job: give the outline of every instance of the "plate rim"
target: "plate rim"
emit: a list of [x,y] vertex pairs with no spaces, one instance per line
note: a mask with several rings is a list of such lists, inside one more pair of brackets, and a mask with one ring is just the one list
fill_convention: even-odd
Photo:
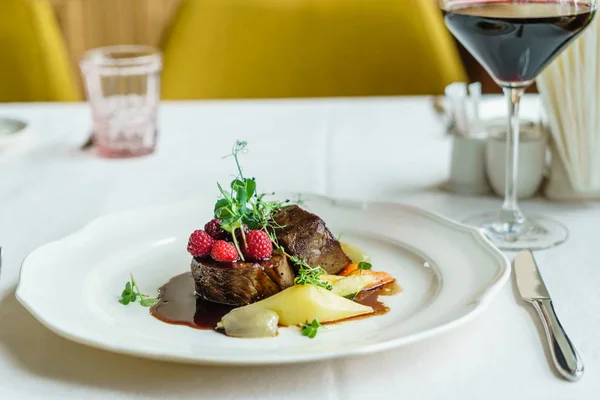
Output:
[[368,345],[318,354],[313,353],[269,357],[262,359],[206,358],[190,357],[161,353],[146,353],[142,351],[79,336],[54,324],[31,304],[24,295],[24,276],[28,267],[27,262],[33,254],[44,250],[85,232],[100,221],[109,217],[115,218],[134,212],[141,212],[178,206],[207,199],[198,196],[184,200],[172,202],[152,204],[139,207],[132,207],[101,215],[91,220],[70,234],[44,244],[31,251],[23,260],[20,267],[19,281],[14,295],[21,305],[44,326],[54,333],[71,341],[87,346],[115,353],[142,358],[162,361],[201,365],[241,366],[278,365],[311,362],[377,353],[406,345],[432,337],[460,326],[472,320],[487,309],[489,305],[509,279],[512,267],[506,255],[493,245],[477,228],[455,221],[436,212],[429,211],[416,206],[396,202],[386,201],[355,200],[328,196],[302,191],[303,196],[329,202],[332,206],[365,209],[373,206],[384,207],[397,207],[414,214],[429,218],[455,229],[469,234],[479,246],[496,259],[499,272],[471,301],[475,306],[461,315],[449,321],[437,324],[423,331]]

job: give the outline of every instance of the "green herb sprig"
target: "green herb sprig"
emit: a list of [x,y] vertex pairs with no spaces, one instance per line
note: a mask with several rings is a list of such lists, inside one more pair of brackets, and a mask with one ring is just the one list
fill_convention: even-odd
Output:
[[[217,183],[221,196],[217,201],[214,208],[214,217],[221,219],[221,227],[231,234],[233,243],[238,252],[240,259],[244,261],[244,257],[236,233],[239,229],[244,246],[246,240],[243,225],[247,225],[250,230],[264,230],[269,236],[276,251],[285,256],[299,268],[299,274],[296,280],[296,284],[310,284],[332,290],[331,283],[320,280],[320,276],[326,273],[323,269],[318,266],[313,268],[303,260],[286,253],[284,248],[279,245],[274,231],[281,227],[273,220],[273,216],[281,209],[292,203],[289,199],[284,201],[267,201],[265,193],[259,194],[256,190],[256,179],[245,177],[238,156],[247,152],[247,142],[238,140],[233,147],[231,153],[222,158],[233,157],[237,168],[237,175],[230,184],[230,190],[225,190],[221,184]],[[304,201],[300,195],[292,202],[296,204],[303,204]]]
[[254,178],[245,178],[238,156],[247,152],[247,142],[237,140],[231,153],[223,158],[233,157],[239,174],[231,181],[229,190],[225,190],[218,182],[217,185],[222,197],[217,200],[214,209],[214,217],[221,219],[221,227],[231,234],[233,242],[241,259],[245,260],[235,231],[240,230],[244,246],[246,239],[242,225],[247,225],[250,230],[273,228],[272,216],[291,200],[279,201],[266,201],[266,194],[258,194],[256,190],[256,182]]
[[324,281],[320,279],[321,275],[326,274],[326,271],[319,266],[312,268],[302,260],[300,260],[295,257],[296,261],[290,258],[292,262],[299,266],[298,273],[297,277],[295,279],[295,283],[299,285],[305,285],[310,284],[318,287],[322,287],[328,290],[332,290],[333,286],[330,282]]
[[363,261],[358,263],[358,269],[360,272],[373,269],[372,268],[372,264]]
[[306,323],[301,325],[301,332],[303,336],[306,336],[312,339],[316,337],[318,330],[322,325],[319,323],[317,319],[314,319],[310,324],[307,320]]
[[140,304],[145,307],[151,307],[158,300],[155,298],[153,298],[148,295],[141,293],[137,284],[132,274],[130,274],[130,281],[125,284],[125,287],[121,294],[121,298],[119,300],[120,304],[127,305],[135,302],[139,299]]

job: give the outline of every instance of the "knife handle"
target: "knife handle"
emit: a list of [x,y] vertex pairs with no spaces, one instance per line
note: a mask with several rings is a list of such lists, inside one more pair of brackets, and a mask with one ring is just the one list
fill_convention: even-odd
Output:
[[582,377],[584,370],[584,366],[578,353],[568,337],[556,315],[551,299],[539,299],[530,301],[541,318],[545,330],[553,361],[560,374],[569,381],[577,381]]

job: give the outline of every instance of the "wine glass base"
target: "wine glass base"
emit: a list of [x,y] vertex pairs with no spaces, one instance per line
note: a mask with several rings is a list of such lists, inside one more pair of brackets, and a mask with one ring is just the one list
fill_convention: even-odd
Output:
[[476,227],[496,246],[500,249],[506,251],[533,250],[538,250],[550,248],[558,245],[567,240],[569,234],[567,228],[559,222],[548,217],[542,216],[528,216],[526,220],[520,223],[510,219],[503,219],[502,213],[494,212],[488,212],[488,213],[472,216],[462,222]]

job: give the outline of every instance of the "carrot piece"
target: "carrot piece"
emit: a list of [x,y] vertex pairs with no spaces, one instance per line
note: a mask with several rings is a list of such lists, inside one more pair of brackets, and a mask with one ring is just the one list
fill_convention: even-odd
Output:
[[338,275],[341,276],[347,276],[361,274],[371,275],[375,278],[372,283],[367,286],[364,290],[370,289],[389,283],[393,282],[395,280],[392,276],[385,272],[381,272],[369,270],[360,271],[357,264],[350,264],[343,269]]
[[344,268],[338,275],[341,276],[346,276],[353,275],[361,273],[360,272],[358,268],[358,264],[350,264]]
[[394,282],[395,280],[392,276],[385,272],[380,272],[368,270],[366,271],[362,271],[363,275],[364,274],[372,275],[375,278],[372,283],[368,285],[365,289],[371,289],[385,284]]

